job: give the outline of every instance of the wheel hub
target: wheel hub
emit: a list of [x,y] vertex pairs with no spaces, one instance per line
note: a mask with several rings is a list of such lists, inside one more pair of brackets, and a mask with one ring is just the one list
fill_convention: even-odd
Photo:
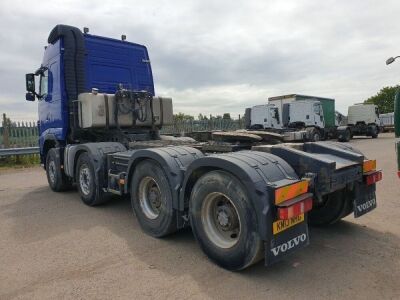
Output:
[[218,221],[218,225],[220,226],[222,230],[226,231],[233,230],[236,226],[237,228],[238,220],[237,215],[235,211],[231,209],[231,205],[227,204],[224,205],[217,208],[216,217]]
[[209,240],[217,246],[225,249],[233,247],[239,240],[241,228],[238,212],[234,204],[228,196],[219,192],[213,192],[206,196],[201,209],[201,216],[204,230]]
[[150,219],[156,219],[159,215],[161,211],[162,201],[162,195],[158,185],[156,181],[151,177],[146,176],[142,179],[139,184],[139,191],[138,196],[141,208],[145,216]]
[[154,186],[149,190],[148,196],[150,201],[150,203],[153,209],[157,211],[160,208],[161,204],[160,194],[158,188]]
[[54,160],[51,160],[49,164],[49,169],[48,171],[50,180],[53,184],[55,181],[55,177],[56,169]]
[[79,173],[79,181],[81,190],[85,195],[89,195],[90,193],[90,184],[91,178],[89,169],[87,165],[82,165],[82,166]]
[[220,226],[224,228],[229,226],[229,217],[227,213],[222,209],[220,209],[217,214],[217,218]]

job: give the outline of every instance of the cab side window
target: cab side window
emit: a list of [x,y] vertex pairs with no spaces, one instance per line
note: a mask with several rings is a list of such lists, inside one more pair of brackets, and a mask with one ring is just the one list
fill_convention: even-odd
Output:
[[40,79],[40,89],[39,94],[42,96],[46,96],[48,93],[48,69],[47,69],[41,74]]
[[280,120],[279,115],[278,108],[274,108],[274,116],[277,121],[278,124],[280,124]]

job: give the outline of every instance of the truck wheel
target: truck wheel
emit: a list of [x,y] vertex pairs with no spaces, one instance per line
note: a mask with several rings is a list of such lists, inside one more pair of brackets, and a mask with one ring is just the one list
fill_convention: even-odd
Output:
[[202,176],[195,184],[191,194],[189,207],[191,226],[195,237],[202,249],[209,258],[222,267],[231,270],[241,270],[259,261],[263,256],[263,243],[260,238],[258,232],[256,214],[249,198],[241,182],[229,173],[222,171],[212,171]]
[[341,135],[340,136],[338,139],[339,142],[349,142],[351,138],[351,133],[349,129],[346,129],[344,133]]
[[372,138],[374,139],[378,137],[378,132],[379,132],[377,127],[376,126],[372,126],[370,132]]
[[71,188],[71,182],[61,169],[60,160],[57,156],[57,150],[53,148],[48,151],[46,158],[46,172],[48,183],[50,187],[53,191],[58,192],[64,191]]
[[132,206],[142,230],[153,237],[162,237],[177,231],[177,217],[172,205],[172,191],[165,173],[159,164],[151,160],[146,160],[136,165],[131,184],[131,200]]
[[96,181],[95,173],[93,164],[88,154],[85,152],[80,155],[77,162],[75,178],[81,198],[84,203],[89,206],[95,206],[101,204],[107,200],[103,192]]
[[315,226],[323,226],[333,224],[337,222],[346,216],[352,211],[352,207],[351,203],[346,196],[345,189],[343,189],[324,196],[324,203],[320,206],[314,207],[308,215],[308,221],[310,225]]
[[321,132],[316,128],[307,128],[308,136],[309,137],[309,141],[314,142],[320,141],[321,139]]

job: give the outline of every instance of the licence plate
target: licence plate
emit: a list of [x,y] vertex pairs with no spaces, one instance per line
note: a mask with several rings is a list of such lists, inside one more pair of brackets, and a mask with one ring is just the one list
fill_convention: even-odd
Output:
[[291,227],[304,221],[304,214],[301,214],[301,215],[291,218],[287,220],[279,220],[274,222],[273,225],[273,234],[275,235]]

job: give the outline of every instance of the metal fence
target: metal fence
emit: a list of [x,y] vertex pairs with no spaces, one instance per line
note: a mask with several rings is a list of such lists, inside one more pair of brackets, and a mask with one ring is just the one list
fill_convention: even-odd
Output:
[[3,118],[2,125],[0,128],[0,148],[13,148],[34,147],[38,147],[38,128],[36,122],[13,122],[8,119],[4,113]]
[[235,130],[244,128],[244,123],[242,119],[234,120],[230,119],[226,119],[218,118],[220,119],[202,120],[191,120],[175,121],[174,124],[164,126],[161,130],[161,134],[182,135],[186,133],[206,131],[213,131],[220,130],[224,131]]
[[[8,119],[4,113],[0,130],[0,149],[4,149],[17,148],[23,148],[38,147],[38,136],[39,132],[36,122],[14,122]],[[241,129],[244,127],[244,119],[235,120],[218,118],[220,119],[202,120],[179,120],[174,122],[174,124],[164,126],[161,131],[162,134],[177,135],[185,135],[186,133],[221,130],[223,131]]]

